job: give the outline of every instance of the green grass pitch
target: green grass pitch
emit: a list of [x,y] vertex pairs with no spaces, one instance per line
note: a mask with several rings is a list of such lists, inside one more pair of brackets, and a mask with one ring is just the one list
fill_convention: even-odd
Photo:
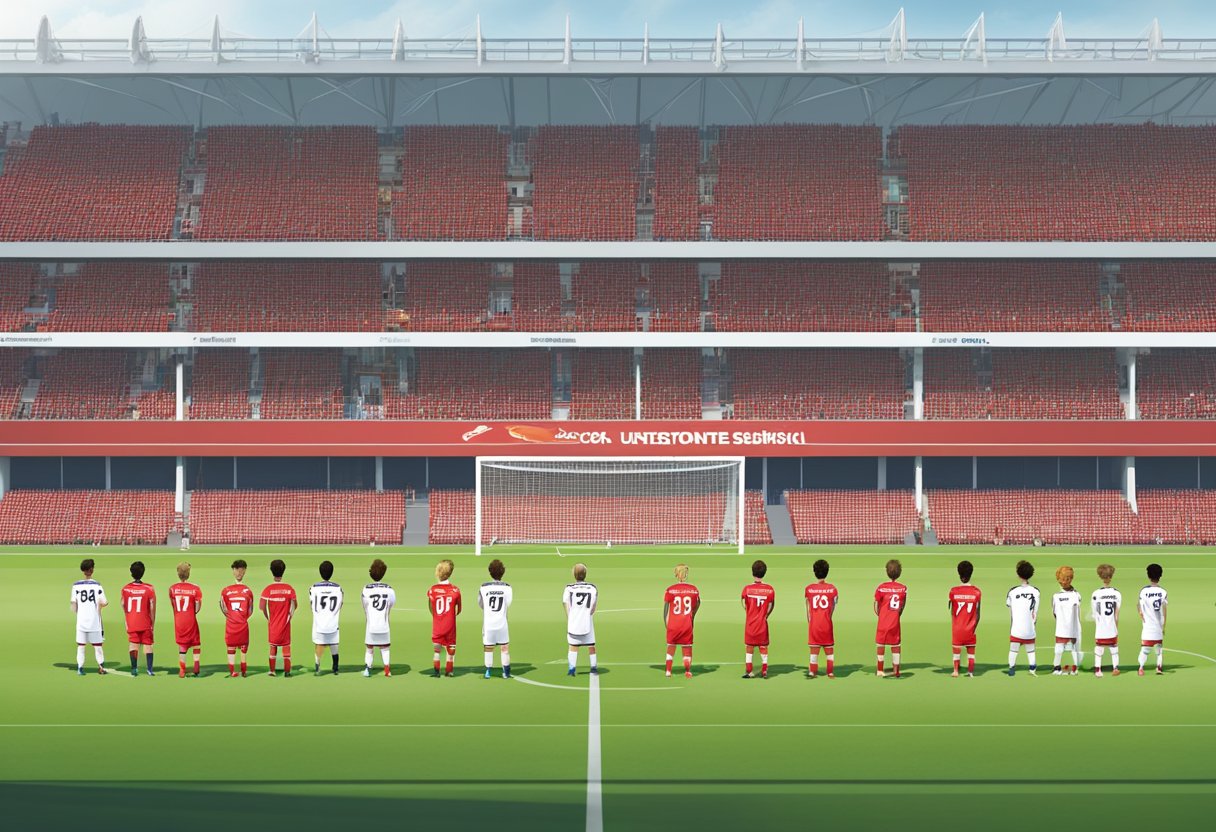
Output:
[[[799,826],[1018,829],[1204,828],[1216,811],[1216,552],[1196,549],[753,548],[746,556],[704,550],[594,548],[496,547],[516,594],[510,614],[515,681],[483,680],[477,590],[489,559],[458,548],[197,548],[186,555],[203,590],[203,678],[178,680],[167,591],[181,552],[78,548],[7,549],[0,554],[0,631],[6,635],[0,699],[0,788],[7,828],[131,829],[308,828],[387,821],[396,828],[583,829],[586,823],[590,701],[585,656],[577,679],[566,678],[562,591],[576,558],[586,561],[601,593],[597,624],[603,821],[606,829],[791,828]],[[1125,600],[1121,630],[1122,677],[1050,677],[1053,625],[1049,611],[1039,624],[1040,676],[1005,676],[1009,619],[1003,601],[1019,557],[1033,561],[1045,600],[1055,590],[1054,569],[1070,563],[1084,597],[1097,586],[1096,564],[1111,561]],[[266,677],[265,623],[254,617],[251,678],[228,680],[217,599],[236,553],[250,561],[249,584],[260,593],[271,557],[285,557],[288,579],[304,597],[322,558],[332,559],[345,590],[341,676],[312,676],[311,612],[303,608],[294,628],[294,664],[307,671],[290,679]],[[112,605],[105,611],[107,664],[121,671],[129,666],[118,596],[131,560],[143,559],[160,598],[156,678],[76,676],[69,590],[82,557],[92,557]],[[677,562],[686,561],[705,601],[697,620],[693,679],[664,678],[661,597]],[[363,620],[357,596],[375,556],[386,558],[399,603],[393,619],[395,677],[361,677]],[[838,678],[807,680],[803,589],[816,557],[827,557],[842,598],[836,616]],[[901,557],[910,594],[904,621],[904,679],[874,678],[872,594],[888,557]],[[951,679],[946,592],[961,558],[971,558],[986,599],[980,630],[978,678]],[[742,613],[738,599],[754,557],[766,558],[777,595],[769,680],[742,680]],[[426,592],[439,558],[452,557],[465,598],[455,679],[432,679]],[[1165,677],[1135,675],[1140,626],[1133,603],[1149,561],[1162,562],[1170,598]],[[1092,623],[1085,622],[1086,670],[1092,654]]]

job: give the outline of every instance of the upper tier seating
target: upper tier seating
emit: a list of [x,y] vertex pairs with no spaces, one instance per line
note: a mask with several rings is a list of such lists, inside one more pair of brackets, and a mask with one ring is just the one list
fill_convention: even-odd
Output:
[[14,418],[21,391],[26,381],[26,362],[30,354],[24,349],[5,348],[0,350],[0,421]]
[[724,240],[880,240],[883,220],[879,167],[882,156],[882,132],[876,126],[803,125],[721,127],[715,151],[719,170],[712,213],[714,238]]
[[413,389],[404,396],[391,387],[385,389],[385,417],[389,419],[522,420],[544,420],[552,417],[552,376],[549,352],[537,349],[424,349],[416,351],[417,371]]
[[205,142],[206,179],[196,238],[204,240],[375,240],[378,236],[377,224],[378,147],[375,130],[369,127],[310,127],[306,128],[222,126],[209,128]]
[[263,385],[260,413],[262,419],[343,419],[342,368],[342,354],[340,350],[306,349],[268,349],[262,351]]
[[740,419],[902,419],[905,398],[904,361],[898,350],[778,349],[732,349],[729,353],[734,406],[733,417]]
[[772,544],[772,537],[765,509],[762,490],[746,490],[745,495],[745,515],[744,520],[745,528],[744,541],[746,545],[767,545]]
[[406,277],[404,294],[399,303],[399,308],[390,312],[390,323],[403,330],[420,332],[433,331],[478,331],[486,328],[489,318],[490,289],[492,278],[489,264],[479,261],[418,261],[409,263]]
[[1112,327],[1111,313],[1104,309],[1099,289],[1099,268],[1093,261],[1029,261],[1012,264],[1006,261],[930,261],[922,262],[920,269],[920,310],[923,330],[932,332],[1047,331],[1109,331]]
[[791,490],[784,495],[798,543],[837,544],[899,544],[904,542],[907,535],[920,530],[920,519],[915,508],[914,493],[909,491]]
[[45,321],[39,324],[38,330],[56,332],[166,332],[172,319],[168,272],[163,263],[148,262],[94,261],[84,265],[78,274],[59,278],[56,283],[54,306]]
[[537,240],[632,240],[636,238],[636,219],[639,190],[640,151],[637,128],[632,126],[593,127],[542,126],[538,128],[527,149],[534,186],[533,198],[534,234]]
[[0,267],[0,332],[21,332],[29,322],[29,315],[24,311],[28,306],[35,288],[38,276],[38,269],[36,265],[19,262],[1,262]]
[[190,507],[190,529],[192,542],[202,544],[268,544],[301,545],[357,544],[397,545],[401,543],[406,520],[404,496],[400,491],[344,490],[269,490],[265,491],[200,490],[192,492]]
[[659,261],[649,265],[649,278],[643,278],[643,287],[649,290],[651,312],[649,330],[658,332],[701,331],[701,305],[700,278],[695,264],[678,261]]
[[637,329],[637,291],[639,280],[638,263],[629,261],[588,261],[581,263],[571,282],[571,293],[575,311],[573,322],[576,329],[582,331],[632,331]]
[[655,130],[654,187],[655,212],[653,234],[656,240],[686,241],[700,238],[698,182],[698,163],[701,153],[698,131],[693,127],[659,127]]
[[912,330],[915,326],[912,318],[892,318],[891,279],[885,264],[871,262],[731,261],[723,262],[721,277],[710,285],[710,301],[715,331],[835,332]]
[[1125,285],[1126,307],[1123,325],[1127,331],[1216,331],[1216,261],[1129,261],[1121,264],[1119,273]]
[[57,419],[108,420],[129,418],[130,412],[131,353],[118,349],[70,349],[41,359],[42,379],[31,409],[31,419]]
[[0,544],[150,544],[163,545],[175,526],[174,493],[168,490],[38,490],[16,489],[6,493],[0,501]]
[[537,261],[522,261],[515,264],[513,274],[512,315],[515,330],[525,332],[548,332],[565,331],[571,328],[573,319],[564,318],[562,314],[562,293],[560,272],[557,263]]
[[429,543],[439,545],[470,545],[474,542],[475,530],[475,495],[473,490],[442,490],[432,489],[429,493]]
[[0,240],[162,240],[170,238],[176,209],[179,173],[191,137],[188,128],[85,124],[76,126],[34,127],[27,146],[18,154],[9,154],[0,179]]
[[190,388],[191,398],[189,413],[191,419],[247,419],[251,417],[251,406],[249,401],[251,356],[248,350],[211,348],[196,351]]
[[626,349],[582,349],[574,352],[571,373],[571,399],[570,418],[594,420],[605,419],[633,419],[635,408],[635,395],[633,351]]
[[1137,357],[1137,410],[1141,419],[1216,419],[1216,349],[1156,349]]
[[313,331],[329,332],[350,331],[383,331],[383,321],[379,264],[367,261],[303,261],[273,262],[208,261],[201,263],[193,283],[194,301],[192,328],[198,332]]
[[1123,419],[1123,406],[1119,397],[1119,373],[1113,350],[1083,349],[1002,349],[992,351],[991,385],[982,385],[973,363],[976,353],[970,350],[939,349],[925,351],[924,408],[927,419]]
[[1112,544],[1138,542],[1137,520],[1119,491],[1080,491],[1056,489],[1031,490],[931,490],[926,493],[930,521],[940,543],[964,544],[997,543],[1016,545],[1029,545],[1039,541],[1046,545],[1061,544]]
[[906,162],[911,240],[1216,240],[1216,128],[1141,124],[1032,127],[1001,125],[935,126],[900,126],[888,148],[888,155]]
[[403,189],[394,193],[393,208],[396,237],[406,240],[502,240],[506,235],[507,205],[506,173],[509,136],[494,126],[447,127],[435,126],[414,126],[404,130],[404,152],[401,160]]
[[703,372],[701,351],[696,349],[648,349],[643,352],[642,365],[642,418],[647,419],[700,419],[702,415],[702,378]]
[[1160,542],[1166,544],[1185,544],[1216,545],[1216,490],[1206,489],[1202,490],[1139,490],[1137,494],[1138,517],[1142,542]]

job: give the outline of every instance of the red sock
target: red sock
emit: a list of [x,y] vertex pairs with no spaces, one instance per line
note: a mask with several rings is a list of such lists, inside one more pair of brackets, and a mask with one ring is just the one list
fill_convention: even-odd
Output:
[[184,677],[186,670],[186,665],[184,659],[179,659],[179,675]]
[[194,675],[198,675],[200,671],[200,652],[196,650],[194,653],[193,671]]
[[954,646],[953,651],[953,670],[956,674],[960,671],[961,652],[960,648]]
[[819,651],[817,647],[816,649],[811,650],[808,671],[811,675],[816,675],[818,672]]
[[445,664],[445,673],[449,674],[453,673],[454,665],[454,659],[455,647],[447,647],[447,658]]
[[884,668],[885,653],[881,651],[877,653],[877,671],[882,672]]
[[683,664],[686,672],[691,672],[692,650],[692,646],[683,646],[682,650],[683,658]]
[[230,674],[235,672],[235,650],[229,649],[227,653],[227,657],[229,670]]
[[973,674],[975,669],[975,656],[974,652],[968,652],[968,673]]
[[827,674],[832,675],[834,672],[834,652],[828,652],[826,656],[826,670]]
[[745,665],[746,673],[751,674],[753,671],[753,662],[749,661]]
[[269,658],[269,670],[273,674],[276,670],[278,647],[272,646]]
[[768,668],[768,657],[766,653],[761,653],[761,671],[762,675],[766,675]]
[[243,659],[240,663],[240,668],[242,676],[246,675],[247,671],[247,662]]
[[673,660],[670,653],[668,653],[665,662],[665,669],[666,673],[670,674],[673,666]]
[[291,670],[291,656],[290,647],[285,647],[283,651],[284,663],[284,670],[286,674],[290,674]]

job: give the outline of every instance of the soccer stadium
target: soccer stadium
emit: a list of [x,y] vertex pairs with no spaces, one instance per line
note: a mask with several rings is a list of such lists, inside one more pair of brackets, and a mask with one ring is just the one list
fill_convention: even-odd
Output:
[[497,37],[422,38],[403,27],[366,39],[330,37],[317,20],[290,38],[177,35],[134,22],[128,39],[58,37],[47,18],[25,38],[0,39],[0,615],[11,641],[0,687],[0,792],[14,829],[213,829],[251,822],[311,829],[347,822],[513,829],[785,828],[819,820],[843,830],[969,822],[987,829],[1203,828],[1216,810],[1216,553],[1216,40],[1166,37],[1156,20],[1139,38],[1071,38],[1059,16],[1044,37],[989,38],[983,15],[959,38],[913,38],[902,11],[878,36],[827,39],[801,23],[769,38],[656,38]]

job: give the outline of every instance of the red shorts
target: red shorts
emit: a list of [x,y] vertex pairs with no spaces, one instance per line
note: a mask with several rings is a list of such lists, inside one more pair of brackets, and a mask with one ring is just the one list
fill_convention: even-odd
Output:
[[667,639],[666,643],[670,645],[680,645],[689,646],[693,644],[693,628],[682,628],[677,630],[668,629],[666,635]]
[[432,644],[435,644],[446,647],[452,647],[456,646],[456,630],[452,629],[442,633],[432,632]]
[[1095,646],[1117,646],[1118,642],[1117,636],[1116,638],[1095,639]]
[[1159,646],[1163,644],[1163,640],[1142,640],[1142,647],[1148,647]]
[[1032,645],[1036,644],[1036,640],[1033,638],[1022,638],[1010,636],[1010,644]]
[[834,646],[834,632],[832,627],[817,627],[808,629],[808,645],[813,646]]
[[185,652],[189,649],[193,648],[197,648],[201,646],[200,640],[197,634],[194,637],[183,640],[179,638],[176,642],[180,652]]
[[247,626],[243,631],[229,632],[226,631],[225,638],[225,643],[227,647],[239,648],[243,651],[247,652],[250,639]]
[[1055,644],[1063,644],[1074,643],[1080,640],[1075,638],[1060,637],[1056,636],[1055,639]]
[[153,635],[153,631],[150,629],[135,631],[128,631],[128,643],[140,645],[154,645]]
[[902,644],[901,631],[899,628],[876,632],[876,645],[889,646],[898,646]]
[[745,637],[744,642],[746,646],[766,647],[771,643],[767,626],[764,630],[750,631],[745,631]]
[[965,647],[974,647],[976,644],[976,633],[973,631],[954,631],[952,634],[952,646]]

